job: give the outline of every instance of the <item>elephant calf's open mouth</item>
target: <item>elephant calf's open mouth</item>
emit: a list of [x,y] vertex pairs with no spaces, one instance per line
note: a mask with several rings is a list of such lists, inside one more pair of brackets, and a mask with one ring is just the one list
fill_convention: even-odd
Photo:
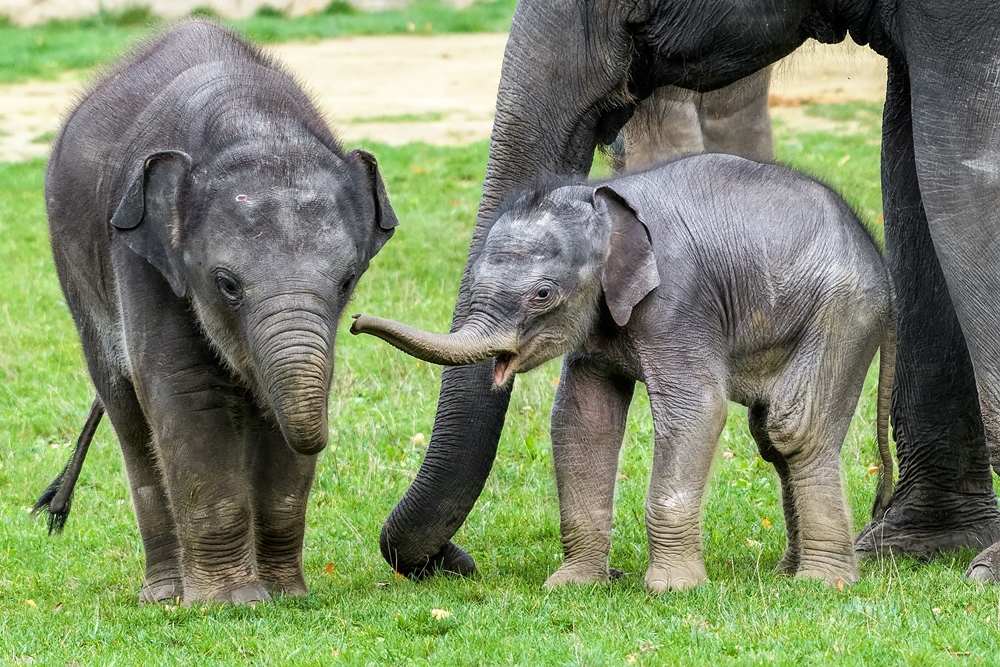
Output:
[[499,388],[507,386],[516,371],[514,363],[517,358],[517,354],[510,352],[502,352],[496,356],[494,370],[494,387]]

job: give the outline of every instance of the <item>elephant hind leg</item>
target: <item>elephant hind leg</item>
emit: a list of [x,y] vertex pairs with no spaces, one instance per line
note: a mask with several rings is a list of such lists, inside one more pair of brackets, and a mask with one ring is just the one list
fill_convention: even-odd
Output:
[[150,434],[150,429],[131,385],[124,382],[110,383],[98,389],[121,445],[134,508],[142,540],[145,557],[145,577],[140,597],[141,604],[165,602],[184,597],[180,559],[181,551],[169,502]]
[[788,461],[775,447],[771,440],[766,427],[768,408],[766,404],[758,403],[750,406],[748,413],[749,428],[763,459],[773,465],[780,478],[783,510],[787,535],[787,548],[775,571],[786,574],[795,574],[799,568],[800,554],[798,519],[795,507],[794,491],[790,475]]
[[120,443],[129,484],[131,498],[142,541],[145,558],[145,575],[139,599],[140,604],[170,601],[184,596],[180,558],[181,550],[174,520],[151,435],[151,429],[137,397],[135,388],[129,379],[121,375],[107,357],[101,336],[86,314],[78,314],[81,337],[88,368],[98,394]]

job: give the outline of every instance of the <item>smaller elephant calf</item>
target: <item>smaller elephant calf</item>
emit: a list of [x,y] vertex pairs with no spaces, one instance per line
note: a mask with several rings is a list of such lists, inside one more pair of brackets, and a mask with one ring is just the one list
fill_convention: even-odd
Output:
[[424,360],[444,364],[467,364],[495,357],[495,386],[565,352],[566,356],[552,414],[552,444],[560,504],[564,562],[545,585],[607,581],[614,490],[619,452],[635,381],[647,384],[654,421],[655,451],[645,515],[651,556],[645,583],[656,592],[689,588],[707,579],[701,555],[700,510],[713,455],[727,416],[727,398],[749,407],[750,430],[764,459],[774,464],[780,477],[789,544],[778,569],[834,584],[855,582],[858,574],[839,471],[839,454],[872,358],[881,344],[878,433],[883,469],[875,512],[884,511],[891,491],[892,461],[887,448],[887,411],[895,352],[895,317],[889,278],[877,247],[850,208],[833,191],[791,170],[725,155],[701,155],[595,185],[566,184],[527,192],[500,214],[471,270],[469,311],[462,327],[450,336],[434,335],[384,319],[357,315],[351,331],[371,333]]

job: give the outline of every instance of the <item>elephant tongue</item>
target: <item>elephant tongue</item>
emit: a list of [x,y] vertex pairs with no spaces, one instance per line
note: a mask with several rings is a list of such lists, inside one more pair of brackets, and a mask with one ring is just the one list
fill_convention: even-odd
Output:
[[515,354],[505,352],[500,354],[495,358],[494,377],[494,387],[502,387],[506,385],[514,373],[512,366]]

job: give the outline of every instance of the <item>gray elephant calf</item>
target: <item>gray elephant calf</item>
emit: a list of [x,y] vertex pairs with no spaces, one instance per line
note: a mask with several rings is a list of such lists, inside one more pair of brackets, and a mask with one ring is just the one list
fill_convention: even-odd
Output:
[[[102,78],[69,116],[48,164],[45,193],[56,266],[98,396],[81,441],[85,443],[105,407],[120,440],[146,557],[143,602],[172,599],[241,602],[267,600],[270,593],[303,594],[302,550],[307,498],[318,455],[328,440],[327,415],[337,321],[361,274],[397,225],[373,157],[359,150],[345,154],[310,101],[293,79],[253,46],[211,23],[189,22],[159,36]],[[61,499],[59,511],[68,511],[65,483],[71,487],[83,458],[79,454],[39,503]]]
[[[848,206],[834,192],[788,169],[724,155],[690,157],[600,185],[567,185],[525,193],[500,215],[471,271],[469,317],[454,335],[434,335],[384,319],[357,315],[351,331],[371,333],[424,360],[444,364],[468,364],[495,356],[495,385],[567,352],[552,414],[552,442],[559,496],[565,562],[545,584],[588,583],[607,580],[613,501],[618,456],[635,381],[647,384],[655,431],[654,464],[645,510],[651,559],[645,581],[653,591],[687,588],[707,579],[701,556],[700,510],[713,455],[727,416],[727,398],[748,406],[751,432],[763,457],[774,464],[781,479],[789,546],[779,568],[801,576],[849,584],[858,576],[839,472],[839,453],[872,358],[882,343],[878,433],[885,479],[892,480],[885,419],[894,362],[894,313],[888,276],[878,249]],[[892,485],[882,483],[876,510],[883,511]]]

